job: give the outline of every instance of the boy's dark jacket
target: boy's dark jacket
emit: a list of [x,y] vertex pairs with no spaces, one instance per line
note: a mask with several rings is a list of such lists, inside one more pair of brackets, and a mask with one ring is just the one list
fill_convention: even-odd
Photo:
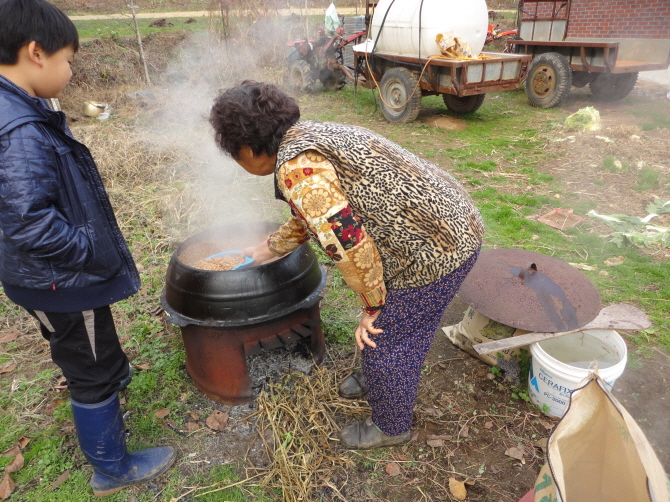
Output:
[[0,75],[0,278],[6,294],[12,301],[25,308],[50,312],[71,312],[87,310],[107,305],[132,295],[139,289],[140,279],[130,253],[116,221],[99,173],[88,149],[72,137],[63,113],[50,110],[40,98],[35,98]]

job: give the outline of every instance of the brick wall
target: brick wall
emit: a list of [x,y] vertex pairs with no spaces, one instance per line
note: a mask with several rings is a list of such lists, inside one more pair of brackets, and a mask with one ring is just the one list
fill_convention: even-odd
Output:
[[[670,0],[572,0],[570,10],[567,37],[608,38],[635,38],[670,39]],[[555,2],[541,2],[523,1],[523,20],[532,20],[538,6],[537,14],[538,18],[546,18],[550,16]],[[556,17],[560,19],[564,18],[565,6]],[[557,6],[564,2],[557,2]]]
[[561,6],[562,1],[556,2],[535,2],[531,0],[524,2],[522,6],[523,14],[523,20],[534,20],[536,15],[538,19],[548,19],[552,17],[552,10],[554,19],[565,19],[567,15],[567,5]]

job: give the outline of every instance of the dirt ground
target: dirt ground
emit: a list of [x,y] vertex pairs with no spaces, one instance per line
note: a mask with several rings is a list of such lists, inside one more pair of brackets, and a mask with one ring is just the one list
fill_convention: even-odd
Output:
[[[557,422],[513,396],[516,389],[492,374],[489,366],[455,347],[439,328],[428,358],[416,405],[412,441],[405,446],[348,454],[355,462],[352,468],[340,468],[333,471],[313,500],[382,501],[413,500],[452,500],[447,481],[449,477],[471,481],[467,501],[516,502],[533,487],[538,473],[545,460],[541,445]],[[615,383],[614,394],[638,422],[649,439],[666,470],[670,470],[667,422],[670,405],[664,390],[670,381],[670,357],[659,352],[654,358],[641,361],[632,357],[622,376]],[[258,431],[256,418],[246,419],[257,410],[254,403],[237,407],[214,405],[237,420],[227,431],[207,438],[207,454],[197,458],[199,462],[243,464],[249,477],[268,466],[270,457],[267,446],[274,444],[268,430]],[[460,322],[467,305],[457,296],[445,313],[440,326],[447,326]],[[330,354],[324,364],[331,372],[353,364],[352,354]],[[328,446],[329,455],[347,454],[339,445],[336,437],[331,437]],[[339,414],[334,417],[339,427],[352,423],[351,417]],[[390,477],[385,470],[389,464],[400,464],[400,473]],[[513,458],[507,454],[511,448],[523,451],[523,459]]]
[[[415,411],[414,435],[409,445],[369,452],[351,453],[343,451],[334,435],[325,444],[325,457],[346,455],[348,466],[334,468],[330,477],[322,480],[313,500],[380,501],[453,500],[448,487],[448,477],[472,481],[468,488],[468,501],[517,502],[533,485],[544,460],[541,444],[556,423],[522,400],[519,390],[491,372],[489,366],[454,347],[439,328],[426,364]],[[597,134],[567,134],[545,142],[548,153],[562,153],[538,168],[553,175],[564,188],[566,205],[586,198],[597,203],[597,211],[602,214],[619,213],[644,216],[651,193],[632,190],[642,166],[652,166],[666,177],[670,175],[670,128],[643,129],[642,119],[637,120],[630,110],[664,108],[667,88],[640,81],[628,100],[598,106],[604,128]],[[196,392],[191,403],[194,410],[215,408],[230,414],[231,426],[219,433],[202,433],[193,438],[201,454],[191,457],[193,450],[185,447],[180,453],[179,467],[186,474],[205,473],[215,465],[234,464],[251,476],[269,465],[274,444],[268,430],[257,429],[256,404],[233,407],[218,405]],[[652,444],[666,471],[670,471],[670,447],[668,423],[670,400],[666,389],[670,383],[670,356],[659,351],[650,360],[631,355],[627,367],[614,386],[614,394],[636,419]],[[340,376],[355,364],[355,353],[329,346],[324,368]],[[466,127],[462,120],[425,111],[419,119],[445,129]],[[447,326],[460,321],[467,306],[458,296],[445,312],[440,326]],[[592,104],[586,91],[574,89],[562,108],[569,113]],[[48,354],[35,331],[19,347],[23,352],[38,348],[43,368],[49,367]],[[611,173],[599,168],[604,156],[611,156],[633,167],[629,172]],[[333,419],[338,427],[352,423],[352,415],[337,411]],[[670,260],[670,250],[649,251],[655,259]],[[332,409],[341,410],[345,405],[334,395]],[[391,476],[387,469],[390,464],[397,464],[399,471]],[[670,225],[670,214],[657,221],[659,225]],[[659,189],[653,196],[669,198],[667,190]],[[523,454],[518,459],[508,455],[512,447]],[[18,327],[12,325],[0,329],[0,336]],[[357,412],[365,413],[365,405],[361,403]],[[63,430],[73,439],[73,430]],[[524,186],[509,190],[526,190]],[[151,299],[154,308],[158,299]]]
[[[426,363],[428,370],[424,376],[416,406],[413,441],[406,446],[385,449],[382,454],[353,454],[354,460],[363,458],[355,470],[341,470],[328,481],[334,488],[319,489],[319,500],[343,499],[350,501],[381,500],[452,500],[446,483],[449,476],[475,482],[468,489],[468,500],[515,502],[534,485],[539,470],[546,459],[540,445],[557,423],[516,397],[519,389],[504,383],[491,373],[489,366],[453,346],[439,329]],[[566,206],[587,199],[596,203],[596,210],[602,214],[620,213],[643,216],[651,197],[668,198],[667,189],[661,188],[652,194],[632,189],[642,165],[652,166],[666,176],[670,173],[670,130],[662,127],[648,130],[630,113],[632,109],[651,109],[665,105],[665,88],[641,81],[626,102],[597,104],[603,127],[598,133],[578,134],[567,133],[547,141],[546,149],[552,153],[562,152],[538,168],[555,176],[565,191]],[[670,471],[670,444],[667,418],[670,414],[670,400],[666,389],[670,381],[670,356],[660,351],[645,359],[633,354],[635,347],[629,344],[630,353],[627,368],[614,385],[614,394],[637,421],[647,436],[666,471]],[[235,448],[236,441],[220,440],[219,447],[228,451],[226,458],[253,451],[260,467],[267,463],[263,441],[249,439],[250,430],[244,425],[242,449]],[[418,119],[446,129],[465,127],[460,119],[424,111]],[[594,104],[586,91],[574,89],[562,108],[569,113]],[[460,322],[467,305],[457,297],[445,313],[441,327]],[[610,155],[634,168],[625,172],[611,173],[600,169],[602,157]],[[351,354],[336,355],[329,363],[335,368],[354,365]],[[399,463],[402,473],[388,477],[383,468],[390,463]],[[649,251],[656,259],[669,260],[670,252],[666,249]],[[513,447],[524,450],[523,460],[515,459],[506,454]],[[336,416],[338,426],[350,424],[352,418]],[[434,438],[443,439],[444,446],[428,446]],[[670,225],[668,215],[657,220],[659,225]],[[341,451],[333,437],[332,448]]]

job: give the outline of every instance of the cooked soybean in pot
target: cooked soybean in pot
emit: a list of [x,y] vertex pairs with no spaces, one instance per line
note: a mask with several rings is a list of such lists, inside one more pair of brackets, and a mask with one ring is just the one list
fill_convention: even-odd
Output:
[[203,270],[220,271],[230,270],[246,261],[241,253],[233,253],[211,258],[206,258],[198,261],[193,267]]

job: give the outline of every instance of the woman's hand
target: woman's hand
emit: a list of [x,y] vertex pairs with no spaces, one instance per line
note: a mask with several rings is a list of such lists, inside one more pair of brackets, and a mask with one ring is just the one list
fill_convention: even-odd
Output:
[[363,313],[355,332],[356,341],[360,350],[364,350],[365,345],[376,348],[376,343],[370,339],[370,335],[376,335],[384,332],[382,331],[384,330],[374,327],[373,323],[378,318],[381,311],[379,311],[372,316],[365,313]]
[[267,241],[264,241],[254,247],[249,247],[244,249],[243,252],[244,256],[251,257],[257,264],[261,264],[269,260],[271,260],[277,257],[269,248]]

